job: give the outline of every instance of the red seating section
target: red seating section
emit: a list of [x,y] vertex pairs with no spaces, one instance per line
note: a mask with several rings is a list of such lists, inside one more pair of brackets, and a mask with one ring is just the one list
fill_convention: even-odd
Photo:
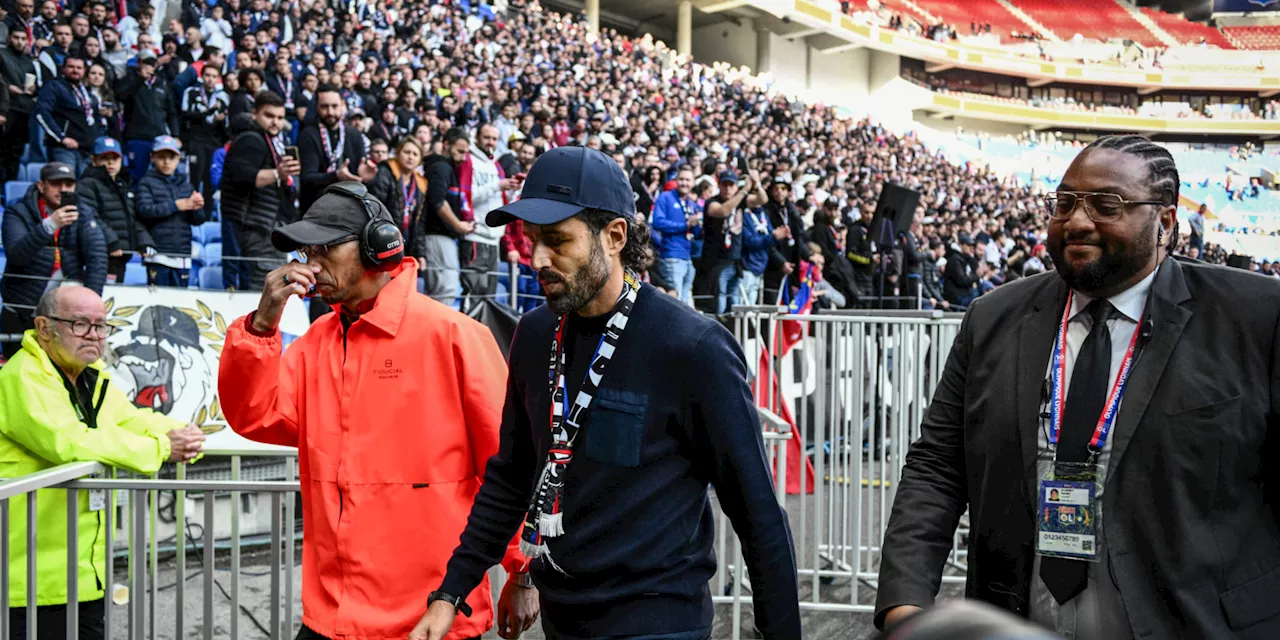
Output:
[[993,34],[998,34],[1002,41],[1010,41],[1010,32],[1030,33],[1033,29],[995,0],[966,0],[962,3],[951,0],[915,0],[917,4],[955,29],[959,36],[969,35],[970,22],[991,25]]
[[1114,0],[1012,0],[1015,5],[1064,40],[1068,40],[1078,33],[1088,37],[1104,40],[1116,38],[1132,39],[1146,46],[1164,46],[1155,35]]
[[1197,44],[1203,39],[1209,44],[1225,49],[1232,49],[1236,48],[1222,33],[1215,28],[1205,24],[1190,21],[1180,16],[1146,8],[1140,8],[1142,12],[1181,43],[1186,44]]
[[929,25],[930,21],[928,17],[916,10],[915,8],[904,3],[900,0],[882,0],[881,4],[894,12],[902,15],[906,18],[914,18],[922,24]]
[[1266,25],[1264,26],[1245,26],[1223,27],[1223,31],[1228,39],[1232,41],[1237,48],[1256,50],[1275,50],[1280,49],[1280,25]]

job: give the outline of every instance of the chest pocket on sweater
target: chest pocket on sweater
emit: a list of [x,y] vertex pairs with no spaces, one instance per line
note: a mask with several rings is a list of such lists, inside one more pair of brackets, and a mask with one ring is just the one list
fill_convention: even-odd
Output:
[[591,404],[588,421],[584,434],[586,438],[584,453],[588,458],[601,463],[627,467],[639,466],[643,440],[647,395],[601,388]]

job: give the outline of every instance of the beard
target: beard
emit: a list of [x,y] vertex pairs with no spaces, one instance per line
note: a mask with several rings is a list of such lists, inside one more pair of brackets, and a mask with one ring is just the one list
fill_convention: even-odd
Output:
[[1055,241],[1050,239],[1047,248],[1059,275],[1069,287],[1087,295],[1096,292],[1109,290],[1125,282],[1142,271],[1156,252],[1155,239],[1148,233],[1143,232],[1130,244],[1111,242],[1104,239],[1096,245],[1101,249],[1101,256],[1083,265],[1071,265],[1065,259],[1066,241],[1078,239],[1061,236]]
[[562,291],[554,294],[547,291],[544,285],[548,306],[558,315],[564,315],[582,308],[600,292],[608,281],[610,274],[609,265],[598,237],[593,237],[587,264],[566,280],[558,274],[546,269],[539,272],[538,277],[543,282],[563,282]]

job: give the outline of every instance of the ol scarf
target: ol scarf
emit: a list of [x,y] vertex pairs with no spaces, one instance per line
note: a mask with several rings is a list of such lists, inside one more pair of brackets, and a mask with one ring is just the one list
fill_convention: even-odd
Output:
[[567,315],[560,316],[551,347],[549,381],[551,392],[551,415],[550,426],[553,440],[532,501],[521,536],[521,551],[530,558],[544,558],[555,570],[563,572],[552,560],[545,539],[563,535],[564,528],[562,507],[567,467],[572,460],[576,437],[585,423],[592,399],[596,394],[606,369],[619,343],[638,295],[639,281],[635,274],[625,271],[623,289],[607,323],[605,332],[592,358],[589,370],[578,391],[573,407],[569,410],[565,378],[566,358],[564,349]]
[[330,137],[326,126],[322,123],[319,127],[320,135],[322,139],[322,144],[326,157],[329,161],[328,173],[334,173],[338,170],[338,166],[345,154],[345,134],[346,126],[340,122],[338,128],[337,149],[332,149],[330,142]]

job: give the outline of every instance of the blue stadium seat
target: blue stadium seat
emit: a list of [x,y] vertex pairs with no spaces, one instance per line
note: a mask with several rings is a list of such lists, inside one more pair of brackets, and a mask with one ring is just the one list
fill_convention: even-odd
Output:
[[126,266],[124,284],[129,285],[147,285],[147,280],[146,269],[141,262],[134,262],[130,261]]
[[4,200],[6,207],[11,206],[22,198],[32,183],[25,181],[11,181],[5,184]]
[[199,284],[199,275],[203,268],[200,264],[193,261],[189,271],[189,282],[188,289],[197,289]]
[[48,163],[42,162],[31,162],[22,166],[19,173],[19,178],[29,182],[34,182],[39,180],[41,170]]
[[212,242],[203,246],[202,261],[205,266],[217,266],[222,264],[222,242]]
[[210,221],[200,225],[201,233],[201,243],[206,244],[222,241],[221,230],[221,223],[216,221]]
[[222,290],[224,289],[221,269],[207,268],[199,271],[199,288],[206,290]]
[[193,239],[190,251],[193,264],[203,264],[203,245]]

